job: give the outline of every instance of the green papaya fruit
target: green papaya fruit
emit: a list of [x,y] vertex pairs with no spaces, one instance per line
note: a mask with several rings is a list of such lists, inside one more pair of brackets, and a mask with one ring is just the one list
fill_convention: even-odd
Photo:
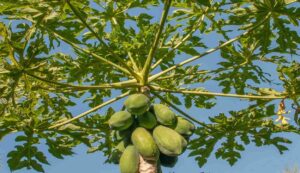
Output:
[[186,136],[191,136],[193,133],[195,129],[195,128],[194,124],[187,120],[183,118],[178,116],[177,119],[177,121],[176,126],[174,130],[180,134]]
[[137,149],[140,154],[147,160],[154,160],[158,159],[159,153],[157,146],[152,136],[145,128],[139,127],[133,131],[133,132],[131,136],[131,140],[134,145]]
[[162,153],[161,153],[159,158],[161,166],[172,168],[174,167],[178,160],[178,157],[176,156],[168,156]]
[[114,113],[110,118],[108,122],[109,126],[113,129],[118,130],[124,130],[128,128],[132,125],[133,121],[133,118],[129,112],[125,111],[121,111]]
[[119,164],[120,168],[120,172],[123,173],[136,173],[138,172],[139,164],[139,154],[135,146],[131,145],[127,146],[120,159],[120,163]]
[[176,117],[174,112],[169,109],[170,108],[162,104],[154,104],[153,106],[153,110],[158,122],[163,125],[168,126],[174,126],[176,123]]
[[152,129],[157,125],[157,121],[154,115],[150,112],[145,112],[147,113],[142,114],[144,115],[138,116],[138,120],[139,126],[143,127],[147,129]]
[[130,95],[125,101],[124,104],[128,112],[129,112],[135,115],[140,115],[144,113],[149,110],[149,108],[151,104],[150,100],[146,95],[142,94],[132,94],[134,95]]
[[156,143],[161,153],[162,153],[169,156],[177,156],[183,153],[183,152],[186,147],[187,143],[181,135],[172,129],[161,125],[158,125],[153,131],[153,136]]

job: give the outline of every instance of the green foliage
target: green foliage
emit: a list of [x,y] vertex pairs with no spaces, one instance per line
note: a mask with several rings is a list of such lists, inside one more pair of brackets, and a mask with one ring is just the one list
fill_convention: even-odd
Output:
[[251,87],[246,83],[250,82],[255,83],[256,85],[262,82],[270,83],[269,77],[272,76],[264,72],[261,67],[260,67],[253,62],[260,58],[255,52],[257,48],[256,45],[250,45],[246,42],[236,46],[228,46],[222,49],[221,48],[221,53],[222,57],[225,61],[218,63],[221,67],[215,70],[214,73],[223,72],[214,79],[215,80],[220,81],[219,85],[223,87],[222,92],[229,93],[233,89],[235,89],[235,92],[241,94],[245,94],[245,89]]
[[[0,3],[0,140],[5,140],[6,135],[16,134],[14,151],[7,151],[8,165],[12,171],[25,168],[44,173],[43,164],[49,164],[46,157],[48,153],[59,160],[73,154],[73,148],[83,143],[88,149],[88,153],[101,151],[110,163],[117,163],[121,153],[118,149],[120,141],[128,142],[124,134],[117,136],[109,126],[109,120],[115,112],[112,105],[103,116],[92,112],[122,98],[127,93],[143,92],[151,95],[152,89],[163,98],[162,102],[175,104],[172,107],[196,125],[195,134],[188,143],[191,154],[202,167],[213,152],[217,158],[225,159],[232,165],[241,157],[240,152],[246,149],[245,146],[252,143],[258,146],[273,145],[282,153],[289,148],[285,146],[291,141],[280,136],[282,132],[299,134],[300,118],[300,82],[299,47],[300,43],[299,28],[300,9],[299,2],[287,0],[247,0],[211,1],[173,0],[170,8],[161,8],[169,1],[147,0],[134,1],[130,0],[114,1],[85,0],[79,1],[69,0],[53,1],[24,0],[20,1],[6,0]],[[244,109],[207,117],[212,123],[207,123],[204,116],[189,116],[186,111],[180,111],[183,106],[187,109],[194,108],[202,112],[202,109],[213,109],[216,104],[222,104],[219,100],[219,96],[249,99],[252,105]],[[165,24],[161,24],[157,15],[152,13],[153,9],[168,9]],[[271,102],[274,98],[287,100],[286,111],[281,109],[282,115],[275,111],[277,102]],[[287,115],[289,109],[293,115],[293,120],[284,125],[273,121],[278,117]],[[160,124],[174,125],[176,120],[164,114],[157,119]],[[136,114],[141,114],[149,109],[150,101],[147,97],[146,102],[139,102]],[[93,108],[87,112],[72,114],[71,110],[81,104]],[[130,134],[137,124],[133,123],[126,133]],[[151,67],[143,65],[152,57]],[[124,93],[122,97],[117,97],[109,101],[117,93]],[[205,62],[200,59],[209,54],[209,60]],[[210,86],[221,93],[211,92]],[[150,74],[145,74],[146,69],[150,69]],[[171,116],[175,114],[167,107]]]
[[12,151],[8,153],[7,158],[8,156],[8,160],[7,162],[11,170],[12,171],[24,168],[33,169],[39,172],[45,172],[41,164],[49,164],[43,152],[39,151],[37,147],[34,145],[37,145],[39,141],[39,137],[34,137],[32,132],[29,130],[25,132],[25,136],[21,135],[16,137],[15,141],[18,142],[24,142],[23,145],[19,145],[15,146],[15,150]]
[[[195,156],[200,166],[203,166],[207,161],[207,159],[214,151],[216,158],[221,158],[228,161],[232,165],[241,157],[240,152],[245,150],[245,146],[252,142],[257,146],[272,145],[276,147],[281,154],[288,149],[285,145],[291,143],[291,141],[283,137],[273,135],[277,133],[288,131],[299,133],[293,126],[288,125],[282,126],[274,123],[270,117],[274,114],[274,105],[271,105],[264,107],[257,105],[253,105],[246,109],[239,111],[231,111],[229,116],[222,114],[210,118],[211,124],[208,125],[208,128],[198,128],[195,132],[197,137],[190,142],[190,148],[192,151],[189,156]],[[218,145],[221,145],[215,152],[214,147]]]

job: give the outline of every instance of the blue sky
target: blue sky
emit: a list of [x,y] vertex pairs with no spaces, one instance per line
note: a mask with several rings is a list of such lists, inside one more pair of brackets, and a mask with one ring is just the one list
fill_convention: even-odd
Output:
[[[294,142],[288,146],[290,151],[285,152],[284,155],[280,155],[277,149],[272,146],[257,147],[251,144],[247,146],[245,151],[241,153],[242,157],[234,166],[230,166],[225,160],[216,160],[213,153],[209,159],[207,164],[202,168],[199,168],[195,160],[188,157],[189,150],[182,155],[174,168],[170,169],[163,168],[163,173],[203,173],[258,173],[280,173],[287,167],[292,167],[296,165],[300,166],[300,141],[298,136],[291,134],[281,134],[282,136],[287,137]],[[49,155],[47,155],[51,165],[45,167],[46,173],[85,173],[117,173],[119,169],[117,165],[107,164],[104,163],[105,159],[100,152],[92,154],[86,154],[86,147],[80,146],[75,149],[76,154],[72,157],[68,157],[63,160],[56,159]],[[207,120],[208,116],[217,115],[217,114],[231,110],[239,110],[248,106],[249,106],[249,102],[234,98],[218,98],[217,105],[210,110],[206,110],[193,108],[185,111],[189,114],[200,120]],[[11,151],[16,144],[14,140],[15,135],[11,135],[4,138],[0,143],[0,173],[10,173],[10,172],[6,164],[6,156],[7,152]],[[202,64],[204,69],[214,68],[220,60],[218,52],[194,62],[194,64]],[[79,104],[70,110],[76,115],[89,109],[86,104]],[[213,48],[217,41],[219,41],[217,36],[211,35],[204,40]],[[212,91],[220,91],[220,88],[214,83],[207,83],[201,87],[209,88]],[[261,64],[264,70],[273,74],[275,68],[269,64]],[[157,14],[156,18],[159,18],[161,8],[151,10],[151,14]],[[113,105],[116,110],[121,109],[123,99]],[[71,53],[71,48],[63,46],[57,50],[63,50],[67,53]],[[32,170],[19,170],[15,173],[32,173]],[[97,111],[101,114],[106,110],[104,109]],[[190,56],[184,56],[184,58],[188,58]],[[81,103],[79,99],[76,103]],[[292,117],[292,113],[287,116]],[[46,149],[44,145],[40,147]],[[281,90],[281,87],[275,88]],[[273,102],[278,104],[278,101]],[[267,85],[263,87],[268,87]]]

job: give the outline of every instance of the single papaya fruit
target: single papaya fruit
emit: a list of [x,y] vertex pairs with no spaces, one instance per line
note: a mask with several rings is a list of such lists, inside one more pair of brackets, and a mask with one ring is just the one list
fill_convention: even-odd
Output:
[[180,134],[184,136],[191,136],[193,133],[195,129],[195,128],[194,124],[187,120],[183,118],[178,116],[177,119],[177,121],[176,126],[174,130]]
[[133,122],[133,118],[129,112],[125,111],[119,111],[121,112],[117,112],[112,115],[109,120],[108,123],[111,128],[117,130],[124,130],[128,128],[132,125]]
[[149,108],[151,104],[150,100],[146,95],[142,94],[132,94],[134,95],[130,95],[125,101],[124,104],[128,112],[129,112],[135,115],[140,115],[144,113],[149,110]]
[[120,163],[119,164],[120,168],[120,172],[123,173],[136,173],[138,172],[139,164],[139,154],[135,146],[131,145],[127,146],[120,159]]
[[147,160],[154,160],[158,159],[159,153],[157,146],[152,136],[145,128],[139,127],[138,126],[133,132],[131,136],[131,140],[134,145],[137,149],[140,154]]
[[161,125],[158,125],[153,131],[153,136],[156,143],[161,153],[162,153],[168,156],[177,156],[183,153],[184,150],[187,144],[187,143],[181,135],[172,129]]
[[163,125],[168,126],[174,126],[176,122],[176,117],[174,112],[169,109],[170,108],[162,104],[154,104],[153,106],[153,110],[158,122]]
[[174,167],[178,160],[178,157],[176,156],[168,156],[162,153],[161,153],[159,158],[161,166],[172,168]]
[[150,112],[147,112],[142,115],[138,116],[138,120],[139,126],[143,127],[147,129],[152,129],[157,125],[157,121],[155,116]]

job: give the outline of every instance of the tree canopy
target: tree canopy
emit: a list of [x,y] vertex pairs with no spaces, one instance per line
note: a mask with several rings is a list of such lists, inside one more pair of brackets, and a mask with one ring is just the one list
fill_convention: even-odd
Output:
[[[119,1],[107,0],[0,0],[0,141],[4,136],[15,134],[15,149],[8,152],[8,165],[12,171],[27,168],[44,173],[43,164],[48,164],[46,152],[59,159],[73,154],[73,148],[80,144],[86,145],[88,152],[103,152],[110,163],[115,146],[107,121],[115,111],[113,103],[133,93],[148,90],[152,97],[169,106],[180,114],[196,124],[197,128],[188,147],[191,156],[195,158],[201,168],[212,154],[227,161],[232,165],[241,157],[240,152],[244,150],[246,145],[253,143],[258,146],[273,145],[282,153],[288,149],[289,139],[276,135],[283,132],[300,134],[300,71],[299,56],[300,30],[299,26],[300,16],[300,3],[292,0],[213,0],[209,1],[191,0],[125,0]],[[188,115],[184,109],[194,108],[203,109],[213,109],[220,97],[230,97],[249,100],[249,108],[209,116],[209,121],[200,116]],[[90,106],[90,110],[73,115],[69,110],[77,105],[79,99]],[[206,66],[198,61],[210,55],[214,66]],[[218,92],[204,87],[208,82],[218,87]],[[262,65],[268,65],[275,73],[267,73]],[[106,115],[100,115],[97,111],[105,106]],[[40,149],[39,144],[47,145],[47,151]],[[292,120],[285,117],[288,113],[292,114]]]

